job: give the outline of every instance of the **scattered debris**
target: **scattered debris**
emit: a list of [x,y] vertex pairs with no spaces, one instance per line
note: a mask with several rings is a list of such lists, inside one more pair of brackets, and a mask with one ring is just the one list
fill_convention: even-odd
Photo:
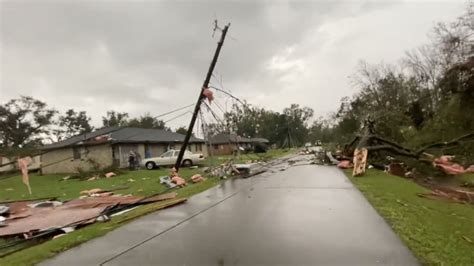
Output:
[[406,177],[406,171],[405,167],[403,163],[399,163],[391,162],[387,167],[387,172],[393,175],[395,175],[401,177]]
[[356,148],[354,152],[354,161],[353,176],[360,176],[364,174],[365,173],[367,161],[368,151],[366,148]]
[[110,217],[118,216],[131,211],[139,207],[140,206],[135,206],[137,207],[128,208],[122,211],[120,211],[109,216],[112,216]]
[[177,186],[182,187],[186,186],[187,185],[185,180],[177,175],[176,175],[172,177],[171,176],[171,181],[177,185]]
[[342,160],[344,161],[340,161],[337,166],[338,168],[345,169],[349,169],[353,167],[353,166],[351,162],[347,160]]
[[108,178],[118,175],[117,174],[113,172],[109,172],[105,174],[105,177]]
[[110,217],[104,214],[102,215],[101,215],[98,217],[97,217],[95,221],[100,222],[105,222],[110,220]]
[[177,169],[174,166],[171,170],[170,177],[172,182],[176,184],[177,186],[182,187],[186,186],[187,185],[185,180],[179,176]]
[[53,207],[57,207],[63,205],[63,203],[58,201],[40,201],[42,202],[37,202],[27,205],[31,208],[36,208]]
[[2,216],[0,216],[0,227],[3,227],[8,226],[4,223],[6,219],[6,218]]
[[0,205],[0,215],[3,214],[5,214],[9,212],[10,211],[10,207],[9,207],[5,205]]
[[60,229],[65,233],[69,233],[74,231],[75,229],[76,228],[71,226],[69,227],[64,227]]
[[331,163],[334,165],[337,165],[341,162],[335,158],[334,157],[331,152],[327,152],[326,155]]
[[[55,206],[31,207],[35,204],[28,204],[28,202],[14,202],[9,204],[10,210],[10,216],[6,217],[4,223],[7,227],[0,227],[0,236],[26,235],[27,237],[31,237],[37,233],[56,228],[61,229],[64,233],[68,233],[78,225],[83,225],[91,223],[95,221],[109,221],[110,215],[116,208],[118,212],[129,208],[133,208],[139,205],[168,200],[178,201],[173,199],[177,197],[177,193],[173,192],[146,198],[133,196],[114,196],[90,197],[68,201],[59,206]],[[179,199],[181,203],[186,199]],[[15,218],[11,218],[12,214],[14,214]]]
[[172,182],[170,177],[168,176],[163,176],[161,177],[160,178],[160,184],[165,184],[168,188],[172,188],[176,187],[176,184]]
[[87,181],[93,181],[98,179],[98,178],[94,176],[89,178],[88,177]]
[[470,191],[461,190],[448,188],[446,187],[438,187],[427,193],[423,193],[417,194],[421,197],[432,199],[437,199],[442,198],[458,202],[474,203],[474,192]]
[[474,165],[469,166],[468,168],[464,169],[464,167],[452,161],[455,159],[455,156],[451,156],[445,155],[434,160],[433,165],[445,173],[449,175],[457,175],[467,173],[474,173]]
[[29,157],[19,158],[18,161],[18,166],[22,174],[22,180],[23,182],[27,187],[30,195],[32,195],[32,192],[31,187],[29,183],[28,166],[28,165],[32,163],[32,161],[31,157],[27,156]]
[[208,100],[209,102],[210,105],[214,99],[213,93],[209,88],[205,88],[202,93]]
[[89,196],[96,197],[104,197],[111,196],[115,193],[111,192],[102,192],[98,193],[94,193]]
[[99,207],[86,209],[80,208],[74,208],[69,206],[65,205],[55,208],[48,207],[42,208],[35,208],[29,209],[30,215],[23,218],[8,220],[7,227],[0,228],[0,236],[10,236],[28,233],[40,232],[52,228],[61,228],[76,223],[82,223],[94,218],[104,211],[106,207]]
[[67,234],[62,233],[64,234],[60,234],[56,235],[51,239],[56,239],[65,235]]
[[463,239],[470,243],[474,243],[473,242],[470,238],[466,236],[462,236]]
[[416,169],[413,168],[411,171],[408,171],[406,172],[404,177],[412,179],[415,179],[417,176]]
[[199,174],[196,174],[192,176],[191,179],[193,183],[197,183],[205,180],[203,176]]
[[81,195],[86,195],[91,196],[93,194],[97,194],[103,192],[103,190],[99,188],[93,188],[95,189],[85,190],[80,192]]

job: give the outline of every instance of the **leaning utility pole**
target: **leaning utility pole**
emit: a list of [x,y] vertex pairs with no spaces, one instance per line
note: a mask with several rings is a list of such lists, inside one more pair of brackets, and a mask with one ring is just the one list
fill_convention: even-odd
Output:
[[[230,22],[222,30],[221,37],[219,41],[213,58],[202,87],[199,94],[198,98],[186,135],[182,146],[181,147],[177,160],[175,164],[175,169],[179,171],[185,151],[192,133],[195,123],[198,114],[200,110],[201,101],[205,96],[203,95],[204,89],[208,88],[209,83],[219,55],[222,46],[228,29],[230,25]],[[217,20],[216,22],[215,29],[217,29]]]

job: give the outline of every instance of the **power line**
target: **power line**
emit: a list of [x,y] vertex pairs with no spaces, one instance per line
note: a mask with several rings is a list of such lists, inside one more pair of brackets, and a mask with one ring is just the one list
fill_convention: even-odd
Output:
[[179,111],[192,106],[195,104],[194,103],[187,105],[173,110],[159,115],[153,117],[156,118],[157,118],[168,115],[169,114]]
[[185,112],[172,118],[168,120],[164,121],[164,123],[167,123],[183,116],[189,113],[193,113],[192,112],[188,110],[188,111]]
[[224,116],[227,112],[225,111],[224,110],[221,104],[218,104],[220,103],[216,100],[218,99],[214,99],[214,102],[215,104],[222,113]]
[[211,114],[217,122],[223,124],[221,125],[225,125],[225,124],[217,115],[210,107],[205,101],[203,102],[204,104],[207,108]]
[[238,98],[230,93],[224,90],[213,86],[209,86],[209,88],[212,88],[225,94],[236,100],[243,105],[246,106],[247,104],[243,102]]

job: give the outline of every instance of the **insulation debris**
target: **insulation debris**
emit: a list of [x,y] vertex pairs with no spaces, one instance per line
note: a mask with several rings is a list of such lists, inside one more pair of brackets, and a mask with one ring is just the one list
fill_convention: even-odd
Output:
[[203,176],[199,174],[196,174],[192,176],[191,179],[193,183],[197,183],[205,180]]
[[105,177],[109,178],[117,175],[117,174],[113,172],[109,172],[105,174]]
[[171,181],[177,185],[177,186],[182,187],[186,186],[187,185],[185,180],[177,175],[176,175],[172,177],[171,176]]
[[351,166],[353,166],[351,162],[347,160],[342,160],[344,161],[340,161],[337,165],[338,168],[345,169],[349,169],[353,167]]
[[466,169],[462,166],[458,164],[453,162],[455,158],[455,156],[451,156],[445,155],[434,160],[433,165],[445,173],[449,175],[457,175],[467,173],[474,173],[474,165],[472,165],[466,168]]

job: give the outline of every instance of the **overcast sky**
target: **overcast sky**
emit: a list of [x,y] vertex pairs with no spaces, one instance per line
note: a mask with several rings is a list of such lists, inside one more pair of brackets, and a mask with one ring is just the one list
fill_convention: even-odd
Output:
[[[96,127],[101,125],[101,117],[109,110],[127,112],[134,116],[148,112],[157,115],[195,101],[215,49],[219,33],[212,38],[212,22],[216,16],[221,25],[232,22],[215,73],[222,84],[214,79],[212,84],[221,86],[252,104],[279,111],[293,103],[314,108],[316,117],[337,110],[341,97],[355,94],[349,78],[354,73],[359,59],[370,63],[397,62],[407,51],[427,42],[429,32],[436,21],[451,21],[461,14],[466,3],[462,1],[275,1],[92,1],[1,1],[0,104],[20,95],[28,95],[42,100],[61,111],[71,108],[87,111]],[[190,114],[169,123],[172,128],[187,124]],[[217,93],[218,101],[223,108],[233,102]]]

